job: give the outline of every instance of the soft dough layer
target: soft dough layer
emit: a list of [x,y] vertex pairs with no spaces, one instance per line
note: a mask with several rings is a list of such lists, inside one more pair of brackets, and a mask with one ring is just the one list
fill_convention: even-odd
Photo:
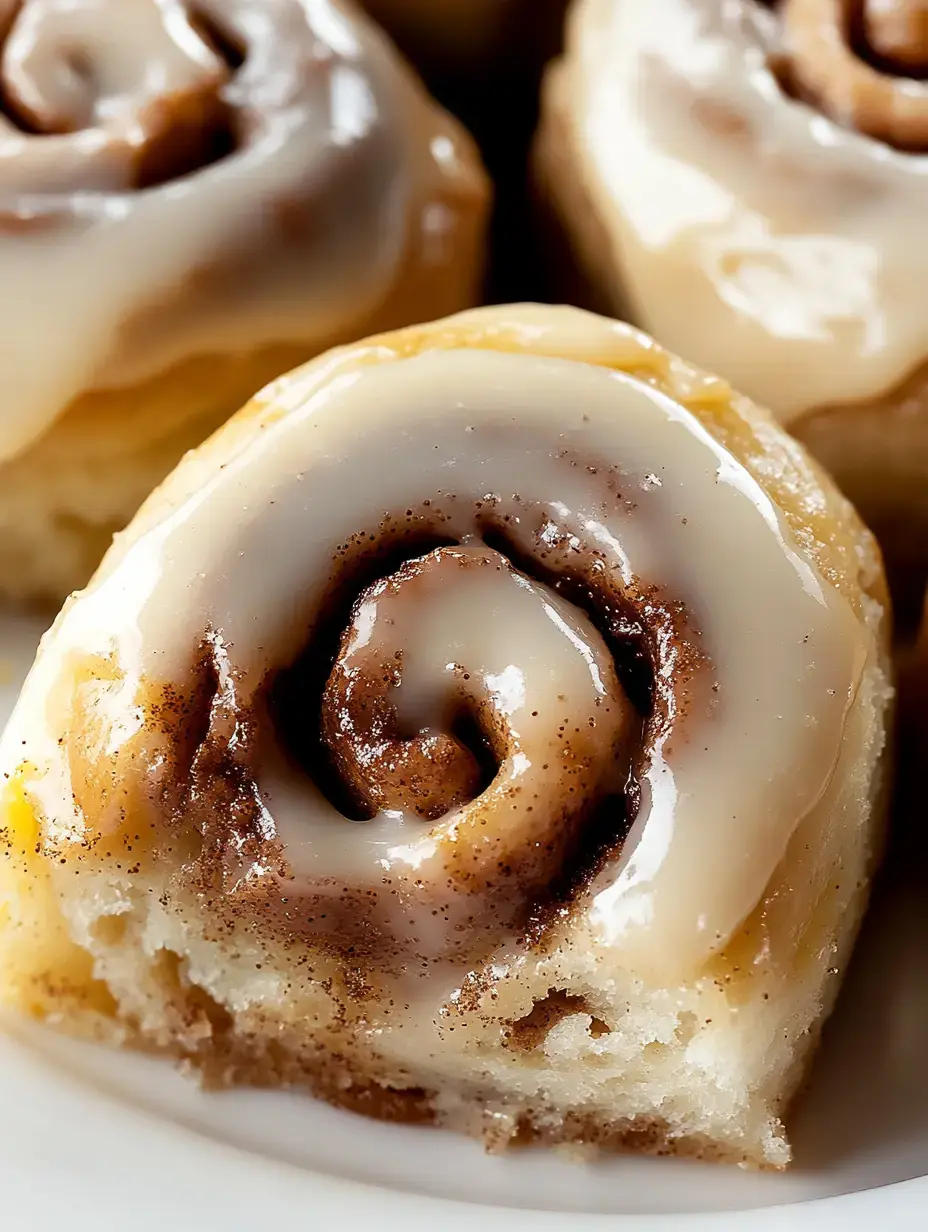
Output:
[[191,1060],[209,1081],[296,1085],[379,1116],[430,1120],[482,1136],[491,1148],[529,1137],[692,1154],[781,1168],[791,1156],[781,1119],[803,1075],[847,962],[881,840],[887,682],[885,589],[877,551],[847,503],[766,414],[626,326],[573,310],[524,306],[481,310],[332,352],[274,383],[176,470],[117,541],[86,593],[69,602],[44,642],[0,751],[6,776],[2,995],[63,1027]]
[[199,443],[269,379],[337,343],[461,309],[477,301],[482,281],[488,186],[471,138],[429,96],[383,34],[351,5],[331,0],[249,0],[163,5],[151,0],[95,0],[75,7],[30,0],[0,7],[0,336],[0,592],[57,600],[86,581],[110,539],[187,449]]
[[539,190],[552,211],[573,295],[593,307],[627,317],[769,408],[823,462],[881,539],[907,620],[913,616],[913,597],[928,572],[928,439],[926,250],[921,241],[928,160],[928,54],[920,5],[832,0],[666,0],[576,0],[571,12],[567,53],[548,73],[536,150]]

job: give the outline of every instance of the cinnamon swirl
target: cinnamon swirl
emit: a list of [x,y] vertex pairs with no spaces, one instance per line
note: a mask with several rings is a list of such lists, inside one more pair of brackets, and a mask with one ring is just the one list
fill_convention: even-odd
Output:
[[473,145],[461,128],[437,107],[376,27],[339,0],[0,0],[0,467],[0,591],[19,597],[61,597],[86,581],[112,537],[187,448],[197,444],[269,379],[337,343],[466,307],[480,294],[487,185]]
[[483,1136],[492,1148],[529,1136],[784,1166],[791,1156],[782,1121],[836,992],[863,909],[883,821],[880,790],[887,703],[885,587],[877,550],[845,499],[765,413],[630,328],[576,310],[527,306],[480,310],[333,351],[274,383],[175,470],[113,546],[87,591],[69,601],[43,645],[3,741],[2,996],[60,1026],[181,1056],[212,1082],[305,1086],[340,1104],[382,1116],[428,1120]]
[[773,412],[830,470],[881,539],[905,623],[915,619],[928,564],[928,251],[922,241],[928,184],[928,38],[923,0],[659,0],[575,0],[566,57],[549,73],[536,152],[540,183],[568,240],[584,300],[637,321],[667,345],[723,376]]

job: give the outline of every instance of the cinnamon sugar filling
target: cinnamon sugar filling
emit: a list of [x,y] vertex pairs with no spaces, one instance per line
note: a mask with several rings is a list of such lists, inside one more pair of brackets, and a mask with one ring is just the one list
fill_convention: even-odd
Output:
[[[15,129],[26,139],[18,159],[25,178],[19,190],[40,195],[54,187],[41,212],[70,210],[65,191],[110,191],[152,188],[182,178],[233,153],[248,133],[261,127],[235,89],[235,76],[245,61],[248,49],[214,5],[178,10],[185,37],[180,37],[148,0],[128,0],[132,20],[140,25],[146,45],[126,37],[123,64],[115,66],[111,54],[112,24],[120,18],[105,5],[87,6],[70,16],[57,7],[25,0],[11,7],[6,21],[0,20],[0,131]],[[143,61],[161,55],[166,72],[147,81]],[[34,138],[58,138],[44,157]],[[46,158],[54,158],[67,185]],[[55,185],[44,182],[51,171]]]
[[[257,913],[286,945],[304,939],[394,976],[449,960],[473,965],[514,932],[540,946],[549,925],[574,906],[604,862],[616,859],[641,799],[637,776],[657,738],[682,727],[696,694],[709,697],[711,668],[684,606],[650,588],[624,584],[597,549],[520,498],[487,497],[470,517],[473,530],[453,545],[441,544],[451,494],[443,493],[348,544],[333,569],[323,610],[293,665],[272,671],[252,702],[242,703],[220,634],[206,635],[192,683],[149,711],[161,725],[173,723],[174,766],[158,795],[169,834],[192,823],[202,836],[200,851],[183,878],[232,920]],[[513,596],[531,605],[590,661],[596,685],[586,710],[561,692],[559,713],[523,712],[513,720],[511,698],[479,660],[429,664],[437,680],[406,669],[423,634],[451,612],[443,591],[499,633]],[[286,843],[268,829],[259,781],[267,764],[281,759],[328,797],[343,815],[342,843],[348,848],[378,817],[403,815],[400,836],[409,848],[422,847],[405,867],[374,866],[338,877],[293,872]],[[275,887],[248,885],[237,875],[249,864],[274,872]],[[601,468],[613,500],[623,500],[611,471]],[[510,667],[516,691],[520,668]]]
[[928,11],[919,0],[895,0],[890,5],[876,0],[783,0],[778,7],[782,19],[785,57],[778,65],[778,74],[787,91],[818,107],[836,122],[901,150],[922,151],[928,146]]

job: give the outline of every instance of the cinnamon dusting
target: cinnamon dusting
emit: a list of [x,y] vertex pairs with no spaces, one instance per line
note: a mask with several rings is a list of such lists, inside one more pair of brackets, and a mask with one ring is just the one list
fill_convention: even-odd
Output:
[[[209,900],[217,920],[257,923],[290,946],[305,938],[355,971],[354,992],[363,997],[379,986],[382,975],[427,971],[436,960],[474,961],[514,931],[530,946],[544,945],[546,934],[582,903],[585,888],[607,860],[615,859],[638,806],[636,770],[642,769],[656,740],[685,731],[689,715],[707,712],[711,672],[687,610],[655,587],[624,584],[599,553],[518,496],[505,500],[490,494],[465,516],[506,564],[542,581],[587,615],[608,642],[622,686],[640,717],[630,733],[638,749],[627,782],[605,787],[582,743],[558,769],[565,794],[538,801],[532,823],[544,841],[513,849],[501,796],[489,790],[497,767],[506,755],[505,740],[491,713],[460,708],[445,732],[405,732],[392,700],[403,673],[403,646],[374,643],[360,656],[345,655],[353,622],[363,598],[377,597],[389,626],[391,602],[406,601],[443,560],[455,569],[476,569],[441,544],[445,532],[453,543],[463,524],[452,493],[439,493],[336,548],[326,601],[307,633],[306,650],[291,667],[271,673],[251,695],[241,691],[219,631],[207,631],[187,685],[172,684],[148,710],[149,721],[169,737],[172,765],[157,791],[170,828],[197,833],[199,854],[183,875],[184,884]],[[419,815],[423,829],[454,810],[469,806],[483,845],[471,848],[469,837],[448,848],[443,880],[408,885],[388,872],[365,884],[332,877],[294,881],[259,786],[267,754],[274,748],[311,776],[348,818],[398,807]],[[605,504],[623,501],[621,477],[602,467]],[[519,534],[506,508],[519,509]],[[524,530],[537,527],[527,544]]]

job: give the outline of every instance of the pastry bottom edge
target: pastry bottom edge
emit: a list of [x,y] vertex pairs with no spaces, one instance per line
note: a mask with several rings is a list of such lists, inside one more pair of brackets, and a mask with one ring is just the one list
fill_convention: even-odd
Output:
[[[207,997],[205,1005],[199,996],[184,1009],[188,1026],[183,1039],[157,1039],[103,1010],[81,1007],[71,1016],[60,1008],[46,1016],[50,1026],[74,1038],[170,1062],[207,1093],[235,1089],[296,1092],[372,1121],[424,1127],[480,1141],[489,1155],[532,1147],[553,1148],[578,1162],[600,1155],[640,1155],[683,1158],[746,1167],[755,1171],[783,1171],[790,1161],[775,1162],[763,1154],[760,1142],[740,1145],[705,1135],[675,1131],[669,1122],[650,1114],[611,1120],[582,1109],[562,1109],[553,1105],[510,1100],[501,1092],[484,1091],[450,1094],[360,1074],[360,1069],[319,1046],[297,1053],[273,1039],[260,1040],[227,1024],[228,1012]],[[42,1020],[46,1015],[33,1013],[28,1016]]]

